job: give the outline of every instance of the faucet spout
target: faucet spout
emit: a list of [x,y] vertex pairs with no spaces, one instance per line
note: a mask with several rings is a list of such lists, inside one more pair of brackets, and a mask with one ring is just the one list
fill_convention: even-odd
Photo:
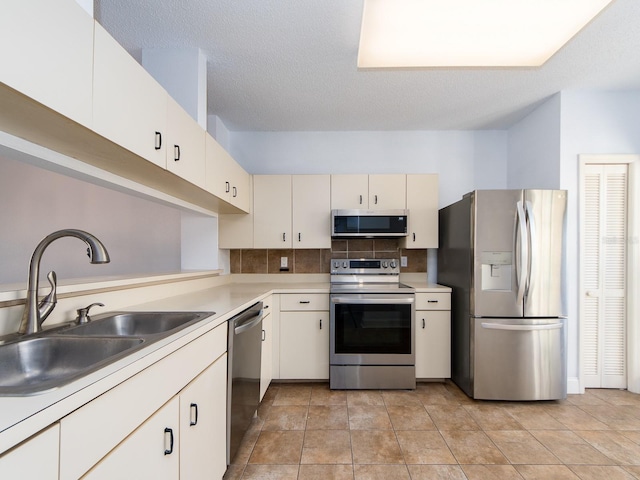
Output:
[[43,239],[36,247],[30,261],[27,293],[25,307],[19,329],[19,334],[31,334],[40,331],[42,323],[53,310],[56,300],[56,278],[54,272],[50,272],[48,278],[52,288],[50,293],[44,298],[42,302],[38,303],[38,281],[41,258],[48,245],[59,238],[66,237],[75,237],[84,241],[88,245],[87,252],[92,264],[108,263],[110,259],[107,251],[103,244],[93,235],[85,231],[74,229],[65,229],[54,232]]

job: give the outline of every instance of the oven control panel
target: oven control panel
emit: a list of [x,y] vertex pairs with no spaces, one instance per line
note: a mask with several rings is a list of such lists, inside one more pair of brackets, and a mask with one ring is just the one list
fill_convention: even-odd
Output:
[[332,259],[331,264],[331,275],[399,275],[400,271],[399,263],[398,259],[390,258],[385,259]]

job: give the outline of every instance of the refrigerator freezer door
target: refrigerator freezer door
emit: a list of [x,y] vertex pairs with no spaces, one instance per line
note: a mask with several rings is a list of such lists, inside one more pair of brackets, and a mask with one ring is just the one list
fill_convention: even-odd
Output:
[[566,191],[554,190],[524,190],[524,204],[528,230],[529,242],[529,254],[528,277],[525,288],[524,297],[524,317],[553,317],[565,315],[562,299],[561,279],[564,231],[564,223],[567,197]]
[[474,377],[473,398],[492,400],[514,400],[518,401],[537,400],[549,400],[566,398],[566,366],[565,343],[566,320],[562,318],[532,319],[471,318],[474,333],[473,346],[473,373]]
[[473,266],[471,292],[471,316],[518,317],[523,315],[523,302],[518,300],[518,275],[523,271],[515,267],[521,260],[520,250],[516,248],[516,238],[517,228],[520,224],[524,229],[524,223],[520,223],[516,206],[523,203],[523,190],[480,190],[472,193],[471,200],[472,215],[471,220]]

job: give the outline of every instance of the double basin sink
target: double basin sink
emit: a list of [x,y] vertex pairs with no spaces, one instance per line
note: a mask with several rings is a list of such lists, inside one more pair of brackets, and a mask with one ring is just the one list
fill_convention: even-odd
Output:
[[0,396],[11,396],[37,394],[62,386],[108,365],[136,351],[214,314],[214,312],[118,312],[97,316],[89,323],[58,328],[9,343],[0,345]]

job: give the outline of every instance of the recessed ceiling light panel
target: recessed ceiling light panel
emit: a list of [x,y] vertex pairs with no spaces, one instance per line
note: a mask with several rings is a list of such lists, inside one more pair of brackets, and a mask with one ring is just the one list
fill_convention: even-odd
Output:
[[357,67],[364,68],[437,67],[535,67],[543,64],[613,0],[364,0],[364,7]]

